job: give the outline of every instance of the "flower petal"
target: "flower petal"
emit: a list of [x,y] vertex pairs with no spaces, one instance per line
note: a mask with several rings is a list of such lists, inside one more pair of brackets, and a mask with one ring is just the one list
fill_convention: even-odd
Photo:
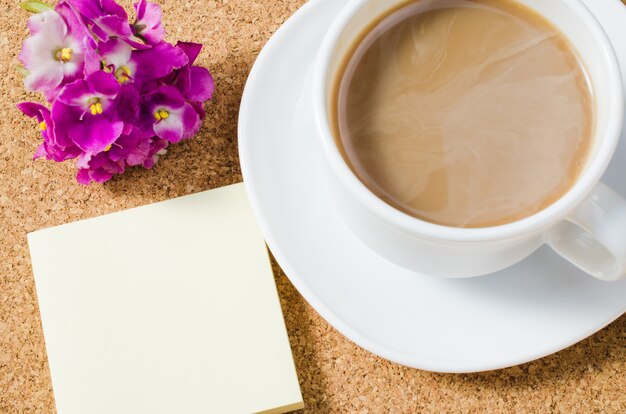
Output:
[[194,101],[190,101],[189,103],[196,111],[201,119],[203,119],[204,118],[206,113],[205,112],[202,102]]
[[52,103],[51,116],[53,127],[53,144],[63,148],[70,148],[75,146],[74,144],[68,135],[68,129],[75,121],[80,118],[83,112],[80,108],[73,106],[67,105],[58,99]]
[[28,25],[31,35],[44,34],[48,38],[50,42],[57,42],[63,39],[67,34],[67,27],[65,22],[61,16],[54,10],[48,10],[43,12],[34,14],[28,19]]
[[44,156],[48,159],[51,159],[60,162],[76,157],[81,151],[70,143],[68,144],[64,141],[64,145],[59,145],[55,131],[55,124],[51,116],[51,111],[44,106],[36,103],[28,102],[17,103],[17,108],[30,117],[36,118],[39,123],[44,122],[47,129],[40,131],[43,138],[43,144],[38,147],[34,155],[34,159]]
[[30,91],[40,91],[45,92],[50,91],[58,87],[61,83],[63,79],[63,66],[58,62],[52,61],[45,64],[30,72],[24,80],[25,88]]
[[87,153],[95,154],[103,151],[119,137],[123,128],[123,123],[120,121],[111,121],[100,115],[92,116],[87,114],[83,119],[69,126],[68,131],[69,136],[78,147]]
[[82,46],[83,51],[84,69],[85,75],[87,76],[101,69],[100,64],[100,58],[97,49],[97,45],[93,37],[89,36],[84,38],[82,42],[83,48]]
[[57,99],[61,102],[67,105],[79,108],[84,112],[89,109],[89,100],[95,97],[99,99],[104,111],[108,111],[111,106],[112,101],[119,92],[120,85],[112,74],[102,71],[98,71],[91,74],[85,79],[80,79],[64,86]]
[[192,65],[201,51],[202,47],[202,44],[190,42],[183,42],[179,41],[176,45],[176,47],[181,49],[188,57],[189,61],[189,65]]
[[183,50],[165,42],[163,42],[149,49],[143,50],[137,50],[132,53],[131,59],[136,65],[136,77],[140,77],[146,80],[150,80],[159,79],[169,74],[175,69],[181,68],[188,63],[188,59]]
[[98,1],[88,0],[64,0],[83,16],[89,19],[93,19],[102,16],[104,13]]
[[100,0],[101,5],[104,12],[110,15],[115,15],[121,18],[128,20],[128,17],[124,8],[120,5],[114,0]]
[[61,103],[71,106],[82,108],[82,112],[86,110],[85,103],[86,97],[93,95],[91,90],[87,81],[83,79],[80,79],[64,86],[57,99]]
[[71,34],[77,38],[83,38],[90,35],[87,27],[82,20],[75,10],[65,1],[61,1],[56,5],[54,10],[62,17],[67,26],[67,30],[69,34]]
[[127,15],[123,7],[118,4],[113,0],[64,0],[77,10],[82,15],[89,19],[93,20],[93,19],[107,15],[114,15],[127,20]]
[[44,144],[42,144],[38,146],[33,155],[33,160],[46,156],[47,154]]
[[28,37],[23,43],[22,48],[18,57],[19,59],[29,71],[37,70],[38,68],[51,62],[58,64],[61,64],[54,59],[54,53],[57,46],[48,41],[43,33]]
[[201,126],[201,122],[198,113],[194,110],[192,106],[186,103],[184,107],[176,111],[172,111],[167,119],[161,120],[154,124],[153,129],[157,136],[172,143],[176,143],[184,139],[189,138],[197,133]]
[[21,102],[17,104],[16,103],[16,107],[28,117],[35,117],[39,123],[40,122],[44,121],[43,112],[50,114],[50,110],[46,107],[38,103],[30,102]]
[[[111,176],[116,174],[120,174],[124,172],[124,165],[123,161],[115,162],[109,160],[109,162],[104,163],[100,169],[94,171],[92,175],[95,181],[99,182],[103,182],[108,180],[113,177]],[[108,178],[98,179],[99,176],[104,177]]]
[[92,181],[88,170],[86,169],[78,169],[76,179],[79,184],[85,185],[89,185]]
[[184,132],[183,120],[181,114],[174,113],[170,113],[170,115],[168,118],[155,123],[153,127],[154,133],[160,138],[172,143],[176,143],[182,140]]
[[167,141],[157,138],[159,137],[155,137],[151,139],[149,152],[147,157],[142,166],[147,169],[151,169],[155,164],[158,160],[160,155],[164,154],[169,144]]
[[121,174],[124,170],[124,161],[114,161],[109,158],[107,153],[101,153],[94,156],[87,156],[80,164],[77,174],[77,181],[82,184],[88,185],[93,181],[101,183],[109,180],[116,174]]
[[81,57],[81,62],[77,62],[71,61],[63,63],[61,66],[63,73],[64,78],[62,83],[66,83],[66,82],[70,83],[77,78],[77,76],[83,67],[82,59]]
[[130,25],[126,18],[118,17],[120,16],[108,15],[110,16],[105,16],[94,19],[94,23],[99,27],[110,37],[129,38],[133,36],[132,30]]
[[189,104],[187,103],[184,108],[182,113],[183,125],[183,139],[190,138],[198,132],[201,127],[202,123],[198,114],[194,108]]
[[163,40],[165,36],[165,30],[162,24],[162,14],[161,7],[145,0],[141,0],[139,3],[135,3],[134,6],[137,13],[137,18],[135,24],[132,26],[135,28],[136,34],[145,39],[147,43],[153,45],[157,44]]
[[107,154],[111,160],[116,161],[123,160],[127,165],[132,166],[144,164],[149,154],[150,146],[150,138],[143,138],[141,132],[138,128],[132,128],[130,133],[123,135],[115,142],[110,150]]
[[206,68],[196,66],[190,67],[190,83],[188,91],[185,95],[188,100],[197,101],[203,102],[211,99],[215,88],[213,79],[210,73]]
[[89,163],[93,155],[94,154],[86,153],[82,153],[77,159],[76,163],[76,167],[80,169],[85,169],[89,168]]
[[149,2],[145,0],[140,0],[140,2],[133,5],[136,11],[137,17],[137,22],[148,27],[153,27],[161,23],[162,19],[162,14],[161,7],[155,3]]
[[165,29],[162,24],[158,24],[150,29],[142,30],[144,31],[139,32],[140,36],[144,38],[147,43],[153,45],[157,44],[162,41],[165,37]]
[[[50,116],[50,110],[46,107],[37,103],[29,102],[21,102],[16,105],[19,110],[29,117],[36,118],[38,123],[45,123],[46,129],[41,131],[44,141],[34,152],[33,159],[37,159],[48,155],[47,147],[51,145],[50,136],[52,133],[53,125]],[[52,154],[53,150],[50,155],[53,156],[56,154]]]
[[125,42],[118,39],[111,39],[105,42],[100,42],[98,46],[101,57],[105,61],[107,65],[113,65],[117,69],[127,64],[131,57],[132,47]]
[[121,86],[116,103],[118,113],[120,114],[121,120],[127,124],[137,124],[138,118],[139,118],[140,98],[136,89],[130,84],[125,84]]
[[[114,174],[122,173],[124,170],[124,165],[123,161],[112,161],[106,152],[102,152],[91,157],[89,161],[90,176],[95,180],[101,182],[103,182],[96,178],[99,174],[103,173]],[[104,174],[105,177],[108,174]]]
[[185,100],[179,91],[179,90],[174,87],[169,85],[159,87],[155,92],[147,94],[142,97],[143,102],[148,108],[151,116],[155,109],[160,108],[171,110],[175,110],[181,108],[185,105]]
[[99,183],[103,183],[111,179],[115,174],[115,173],[107,171],[103,169],[98,169],[91,172],[90,173],[92,180]]
[[132,36],[122,39],[128,44],[135,49],[140,50],[150,49],[152,46],[149,44],[144,43],[142,39],[138,37],[133,34]]
[[102,40],[107,40],[109,39],[109,35],[106,31],[95,24],[92,24],[90,28],[96,38]]
[[138,142],[136,146],[131,150],[126,159],[126,163],[130,166],[142,165],[146,160],[148,156],[149,150],[150,148],[149,141],[144,139]]
[[112,74],[101,71],[97,71],[90,75],[86,78],[89,89],[97,94],[110,99],[114,98],[118,93],[120,89],[120,85],[119,83]]

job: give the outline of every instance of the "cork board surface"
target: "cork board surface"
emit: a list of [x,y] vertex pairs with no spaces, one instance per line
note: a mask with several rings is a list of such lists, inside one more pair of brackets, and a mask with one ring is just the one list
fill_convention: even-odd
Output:
[[[0,0],[0,257],[0,413],[54,413],[54,403],[26,239],[27,232],[242,181],[237,154],[237,112],[246,77],[259,51],[274,31],[303,4],[304,0],[158,0],[164,10],[169,40],[190,40],[205,44],[198,63],[211,69],[216,79],[217,91],[198,137],[173,147],[152,171],[135,169],[105,185],[80,186],[75,183],[73,165],[30,160],[40,138],[35,123],[15,110],[14,103],[39,97],[26,94],[22,87],[22,77],[15,69],[21,42],[27,33],[25,23],[28,14],[17,7],[18,0]],[[410,369],[385,361],[354,345],[325,322],[301,297],[278,266],[273,263],[277,284],[306,407],[305,412],[316,413],[503,412],[626,413],[626,315],[595,335],[568,349],[538,361],[499,371],[468,375],[445,375]],[[123,5],[130,10],[131,1],[123,1]]]

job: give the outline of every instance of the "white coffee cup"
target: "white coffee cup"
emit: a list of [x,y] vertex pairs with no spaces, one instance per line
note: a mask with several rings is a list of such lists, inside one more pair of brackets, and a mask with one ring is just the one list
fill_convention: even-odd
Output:
[[[377,197],[355,176],[342,157],[332,134],[331,119],[333,91],[337,76],[341,76],[342,63],[354,43],[373,22],[407,0],[352,0],[341,12],[330,27],[319,50],[314,71],[313,103],[319,136],[329,174],[328,184],[338,209],[353,232],[372,250],[390,261],[417,272],[448,277],[468,277],[488,274],[516,264],[544,244],[548,244],[559,254],[589,274],[603,280],[611,281],[626,278],[626,200],[600,181],[614,153],[622,130],[624,114],[624,89],[615,48],[626,57],[626,29],[621,30],[622,35],[611,42],[601,24],[580,0],[516,0],[546,17],[568,38],[586,66],[594,92],[596,123],[592,147],[586,166],[571,189],[556,202],[530,217],[504,225],[482,228],[454,228],[430,223],[408,215],[392,207]],[[626,10],[621,20],[615,20],[626,26]],[[440,4],[443,0],[419,0]],[[593,0],[599,3],[620,0]]]

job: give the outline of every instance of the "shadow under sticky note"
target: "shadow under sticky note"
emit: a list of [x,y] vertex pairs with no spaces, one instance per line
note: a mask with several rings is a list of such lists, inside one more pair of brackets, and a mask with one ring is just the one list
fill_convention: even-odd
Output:
[[56,404],[59,414],[226,413],[284,412],[304,407],[265,243],[250,210],[243,183],[35,232],[28,237]]

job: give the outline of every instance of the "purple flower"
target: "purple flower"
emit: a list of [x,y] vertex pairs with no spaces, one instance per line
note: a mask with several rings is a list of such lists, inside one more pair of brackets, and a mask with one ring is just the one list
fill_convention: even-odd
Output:
[[114,74],[117,80],[121,83],[125,83],[131,80],[138,82],[153,81],[164,77],[168,75],[174,70],[183,67],[188,64],[188,59],[184,51],[166,42],[159,43],[148,49],[134,50],[125,42],[115,39],[111,39],[106,42],[99,43],[99,50],[101,55],[101,59],[106,70]]
[[142,123],[144,126],[143,130],[149,134],[153,134],[171,143],[176,143],[183,139],[189,138],[197,133],[201,125],[201,121],[199,116],[195,109],[190,104],[186,102],[179,90],[169,84],[158,88],[157,90],[142,97],[141,108]]
[[121,135],[124,125],[120,119],[114,101],[120,89],[120,85],[113,75],[101,71],[89,75],[85,80],[78,80],[65,86],[52,107],[52,119],[54,124],[56,136],[63,136],[68,138],[87,154],[94,154],[104,151]]
[[165,30],[161,22],[162,16],[162,12],[160,6],[145,0],[140,0],[140,2],[134,4],[137,16],[133,27],[135,35],[145,40],[147,44],[153,45],[161,42],[165,36]]
[[16,107],[29,117],[36,118],[43,140],[42,144],[38,147],[34,154],[33,159],[42,157],[59,162],[74,158],[80,154],[80,150],[75,146],[70,143],[67,147],[59,145],[54,134],[54,125],[51,116],[50,110],[46,107],[37,103],[27,102],[18,103]]
[[69,31],[66,23],[59,13],[53,10],[49,10],[33,15],[29,20],[28,24],[31,35],[24,42],[19,58],[29,72],[24,81],[27,90],[43,92],[48,99],[52,99],[56,93],[57,89],[64,83],[69,82],[81,76],[84,66],[86,53],[89,43],[77,38]]
[[125,10],[114,0],[60,0],[53,11],[41,6],[26,9],[38,13],[29,20],[30,35],[25,41],[19,57],[29,72],[25,80],[26,89],[43,92],[51,107],[29,102],[16,105],[26,115],[36,119],[43,140],[33,156],[59,161],[77,158],[77,181],[82,184],[105,181],[133,166],[152,168],[170,144],[189,138],[198,132],[205,114],[203,103],[212,97],[215,86],[209,70],[193,65],[202,49],[201,44],[181,42],[175,46],[165,41],[161,7],[145,0],[134,3],[137,19],[131,25]]

